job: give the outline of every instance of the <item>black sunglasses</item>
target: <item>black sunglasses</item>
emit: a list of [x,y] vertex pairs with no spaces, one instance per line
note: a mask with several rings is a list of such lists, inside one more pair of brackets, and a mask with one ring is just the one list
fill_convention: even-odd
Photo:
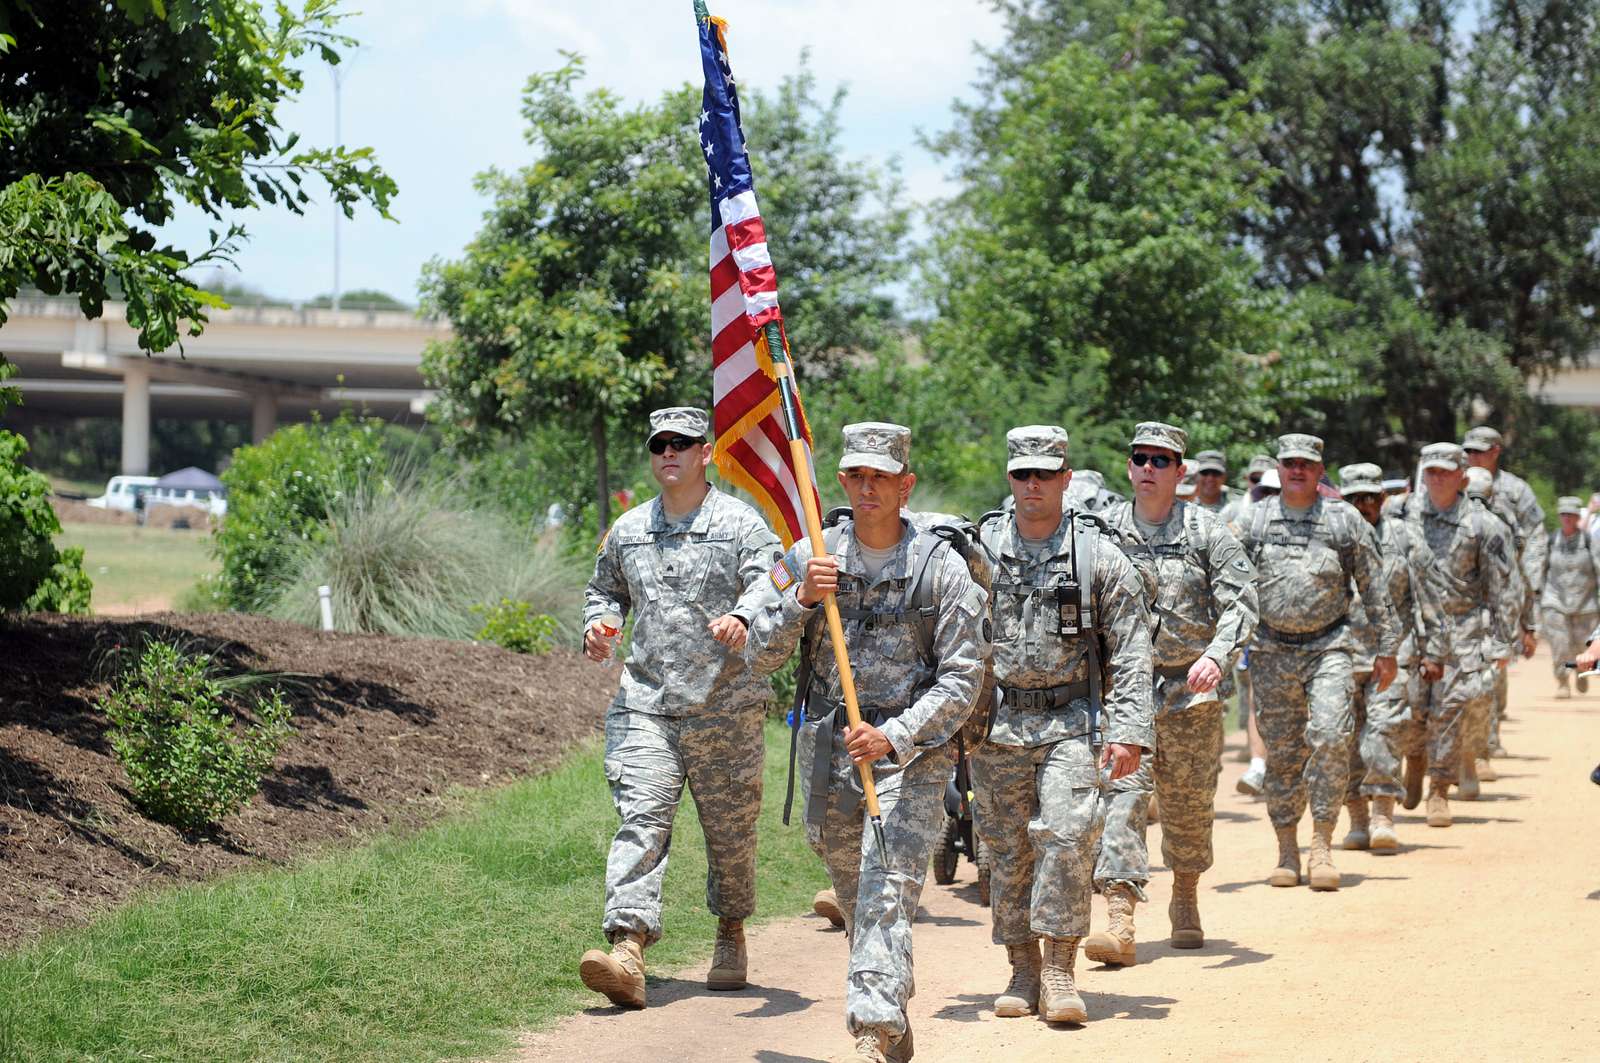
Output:
[[704,438],[691,438],[680,435],[676,435],[668,437],[653,437],[648,444],[648,448],[651,454],[659,456],[665,453],[669,448],[675,453],[681,453],[705,442]]
[[1042,481],[1048,481],[1060,476],[1060,470],[1026,469],[1018,469],[1009,472],[1010,478],[1018,482],[1025,482],[1031,479]]
[[1177,459],[1169,455],[1157,455],[1135,452],[1130,455],[1130,461],[1137,467],[1144,467],[1147,463],[1158,469],[1164,469],[1172,465]]

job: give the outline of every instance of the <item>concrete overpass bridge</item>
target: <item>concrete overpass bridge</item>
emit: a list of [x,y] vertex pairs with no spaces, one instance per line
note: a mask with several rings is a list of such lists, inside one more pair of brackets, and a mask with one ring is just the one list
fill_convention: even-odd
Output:
[[87,321],[73,298],[21,297],[9,302],[10,319],[0,331],[0,352],[19,370],[9,383],[21,389],[27,418],[121,416],[122,425],[121,469],[124,474],[148,474],[151,417],[250,421],[255,442],[266,438],[282,420],[308,420],[314,411],[328,418],[350,405],[392,421],[420,417],[434,394],[423,387],[419,364],[426,344],[450,336],[448,323],[421,319],[407,311],[276,307],[242,307],[212,313],[203,335],[184,339],[184,348],[147,356],[137,345],[137,332],[126,324],[124,303],[107,301],[102,318]]

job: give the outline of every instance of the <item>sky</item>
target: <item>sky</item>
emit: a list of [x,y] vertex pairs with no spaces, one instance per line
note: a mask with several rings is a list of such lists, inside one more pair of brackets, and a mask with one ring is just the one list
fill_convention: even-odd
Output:
[[[368,209],[341,224],[341,289],[377,289],[413,303],[422,266],[433,257],[455,258],[477,230],[486,202],[471,187],[474,175],[488,168],[514,169],[533,162],[518,107],[528,75],[561,66],[563,51],[583,54],[588,74],[581,88],[607,87],[630,101],[647,102],[686,81],[700,84],[700,64],[691,0],[607,0],[562,4],[545,0],[347,0],[346,32],[361,43],[340,67],[342,140],[351,147],[370,146],[400,188],[388,223]],[[918,134],[949,128],[952,100],[969,95],[980,64],[974,44],[995,45],[1002,37],[1001,19],[981,0],[711,0],[711,12],[728,19],[730,56],[741,86],[769,91],[798,67],[801,50],[809,47],[821,99],[842,83],[850,89],[842,114],[842,146],[847,156],[883,163],[898,159],[908,201],[924,204],[950,192],[943,165],[917,144]],[[300,219],[280,209],[236,214],[250,236],[225,279],[279,297],[302,301],[333,290],[334,210],[318,201]],[[328,66],[308,59],[305,92],[280,112],[286,128],[300,131],[305,145],[334,143],[334,79]],[[163,232],[167,240],[194,251],[204,246],[212,220],[189,210]]]

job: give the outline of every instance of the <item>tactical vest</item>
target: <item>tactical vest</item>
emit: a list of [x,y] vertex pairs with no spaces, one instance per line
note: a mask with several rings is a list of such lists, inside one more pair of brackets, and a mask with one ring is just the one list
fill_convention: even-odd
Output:
[[[963,518],[952,517],[949,521],[920,526],[914,523],[910,554],[910,576],[897,607],[874,609],[839,604],[838,610],[848,638],[852,623],[865,632],[887,625],[915,625],[920,657],[929,668],[934,667],[933,648],[939,609],[934,601],[935,559],[951,548],[963,558],[975,580],[988,589],[988,564],[981,550],[977,546],[973,526]],[[800,644],[795,693],[790,715],[791,735],[790,763],[783,822],[789,824],[794,792],[794,774],[799,728],[804,720],[827,714],[811,714],[808,702],[813,679],[812,660],[826,617],[820,608],[807,620]],[[834,556],[852,512],[845,506],[830,511],[824,519],[824,547],[827,554]],[[904,713],[927,688],[927,684],[914,689],[910,703],[898,706],[877,706],[872,722],[875,726]],[[861,592],[840,588],[835,599],[857,597]]]

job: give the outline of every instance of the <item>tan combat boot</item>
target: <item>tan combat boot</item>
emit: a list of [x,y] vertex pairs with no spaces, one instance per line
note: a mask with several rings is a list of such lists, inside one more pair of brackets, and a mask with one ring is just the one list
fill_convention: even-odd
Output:
[[1044,1020],[1049,1022],[1086,1023],[1087,1015],[1084,1003],[1075,986],[1074,977],[1075,958],[1079,939],[1046,937],[1042,940],[1044,949],[1039,1000],[1039,1013]]
[[1110,887],[1107,892],[1108,925],[1105,931],[1091,936],[1084,941],[1084,949],[1087,959],[1114,966],[1133,966],[1136,962],[1136,951],[1134,913],[1137,897],[1129,887],[1119,885]]
[[1407,811],[1416,808],[1421,801],[1426,763],[1426,757],[1421,754],[1409,754],[1404,759],[1404,781],[1405,793],[1402,805]]
[[1331,858],[1333,833],[1336,825],[1334,821],[1314,822],[1308,865],[1309,884],[1312,890],[1323,891],[1339,890],[1341,883],[1341,877]]
[[1476,801],[1480,794],[1480,788],[1474,760],[1470,754],[1462,754],[1458,770],[1458,795],[1461,800]]
[[742,921],[719,919],[712,964],[706,983],[707,989],[720,991],[744,989],[747,983],[747,953]]
[[1374,797],[1372,803],[1370,830],[1370,850],[1376,853],[1392,853],[1398,850],[1398,840],[1393,821],[1394,797]]
[[1363,796],[1346,802],[1350,820],[1350,828],[1342,842],[1342,848],[1346,850],[1367,850],[1370,845],[1370,822],[1367,799]]
[[1475,765],[1476,774],[1480,782],[1495,782],[1499,780],[1498,771],[1494,768],[1491,760],[1486,757],[1476,760]]
[[1036,1010],[1039,996],[1041,972],[1041,961],[1039,944],[1036,940],[1025,944],[1015,944],[1006,946],[1012,973],[1006,989],[995,999],[995,1013],[997,1017],[1019,1017],[1033,1014]]
[[1299,852],[1296,826],[1291,826],[1275,828],[1279,850],[1278,862],[1269,875],[1268,880],[1269,885],[1280,887],[1293,887],[1301,883]]
[[887,1035],[875,1030],[865,1031],[856,1037],[853,1052],[843,1059],[850,1063],[888,1063],[885,1051],[888,1041]]
[[1434,780],[1427,801],[1427,822],[1430,827],[1446,828],[1452,826],[1453,820],[1448,801],[1449,784]]
[[630,933],[615,938],[610,953],[597,949],[588,950],[580,960],[580,978],[587,987],[602,994],[619,1006],[634,1008],[644,1008],[646,1001],[643,935]]
[[1155,794],[1153,792],[1149,799],[1147,810],[1147,824],[1158,824],[1160,820],[1159,804]]
[[1198,949],[1204,946],[1204,936],[1198,908],[1197,891],[1199,874],[1191,872],[1174,872],[1173,892],[1169,905],[1169,918],[1172,930],[1170,942],[1175,949]]
[[813,901],[813,909],[815,913],[825,918],[836,928],[843,928],[845,924],[844,914],[838,902],[835,891],[831,888],[818,891],[815,895]]

